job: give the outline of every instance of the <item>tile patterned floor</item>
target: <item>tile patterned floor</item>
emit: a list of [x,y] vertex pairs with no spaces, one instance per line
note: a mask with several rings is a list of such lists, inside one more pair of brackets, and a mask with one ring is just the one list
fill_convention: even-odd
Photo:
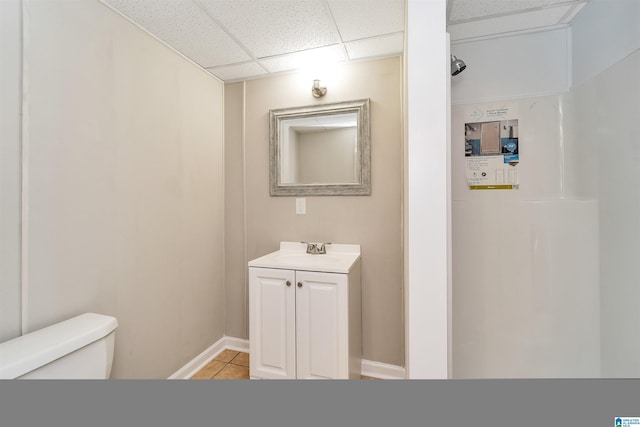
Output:
[[217,356],[203,368],[190,378],[192,379],[249,379],[249,355],[247,353],[226,349]]
[[[197,373],[190,378],[193,379],[212,379],[216,380],[235,379],[249,379],[249,354],[247,353],[227,349],[223,351]],[[372,377],[362,376],[361,379],[378,379]]]

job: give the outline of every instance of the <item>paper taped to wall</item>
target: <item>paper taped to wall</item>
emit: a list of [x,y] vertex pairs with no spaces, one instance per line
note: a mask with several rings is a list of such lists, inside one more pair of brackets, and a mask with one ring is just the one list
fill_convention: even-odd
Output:
[[465,119],[465,141],[466,175],[468,185],[471,190],[486,189],[517,189],[519,185],[519,141],[518,120],[515,116],[514,107],[507,105],[501,105],[497,107],[492,105],[473,106],[467,113]]

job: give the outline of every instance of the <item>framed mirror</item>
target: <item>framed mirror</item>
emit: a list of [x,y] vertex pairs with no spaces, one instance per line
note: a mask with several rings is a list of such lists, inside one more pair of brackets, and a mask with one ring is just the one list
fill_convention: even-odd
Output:
[[270,110],[270,195],[275,196],[353,195],[370,195],[371,189],[369,99],[364,99],[337,103]]

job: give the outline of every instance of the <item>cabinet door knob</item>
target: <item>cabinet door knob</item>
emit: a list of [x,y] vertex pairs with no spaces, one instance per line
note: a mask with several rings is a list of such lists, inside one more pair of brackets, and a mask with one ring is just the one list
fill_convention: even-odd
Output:
[[299,288],[302,287],[302,282],[298,282],[297,285]]
[[286,281],[286,286],[291,286],[291,282],[290,281]]

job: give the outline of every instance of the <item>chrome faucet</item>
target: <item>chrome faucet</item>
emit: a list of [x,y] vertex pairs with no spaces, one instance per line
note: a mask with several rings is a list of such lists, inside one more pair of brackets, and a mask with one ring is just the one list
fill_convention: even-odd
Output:
[[317,244],[319,243],[300,242],[307,245],[306,252],[308,254],[326,254],[326,245],[330,244],[332,243],[323,243]]
[[326,243],[321,243],[319,247],[318,248],[318,254],[326,254],[326,245],[330,245],[332,243],[328,242]]

